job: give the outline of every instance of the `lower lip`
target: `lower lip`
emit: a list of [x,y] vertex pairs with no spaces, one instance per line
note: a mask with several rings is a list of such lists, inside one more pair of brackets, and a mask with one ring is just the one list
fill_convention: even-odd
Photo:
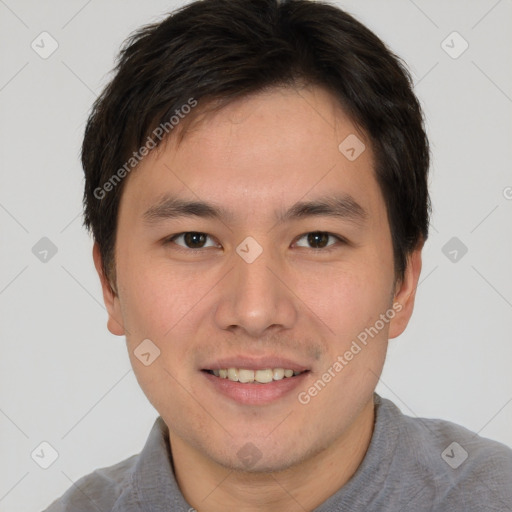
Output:
[[252,405],[262,405],[270,403],[284,397],[300,386],[304,385],[304,381],[309,372],[305,372],[296,376],[283,379],[264,384],[258,383],[245,383],[235,382],[225,378],[221,378],[203,371],[201,372],[214,387],[217,391],[241,404]]

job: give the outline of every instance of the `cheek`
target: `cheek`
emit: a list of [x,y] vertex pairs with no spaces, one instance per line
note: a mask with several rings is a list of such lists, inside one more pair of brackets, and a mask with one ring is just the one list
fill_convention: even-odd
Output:
[[141,255],[135,255],[135,249],[131,256],[119,259],[118,274],[123,305],[123,315],[131,333],[157,339],[161,339],[185,313],[195,293],[189,277],[183,272],[177,272],[170,267],[152,262],[150,258],[145,258]]
[[373,263],[363,258],[361,263],[352,263],[341,268],[333,266],[316,272],[301,272],[301,279],[297,281],[297,295],[304,299],[304,303],[322,320],[337,339],[344,340],[355,335],[369,325],[373,324],[380,314],[385,312],[389,306],[389,301],[391,286],[389,274]]
[[139,253],[133,248],[131,255],[120,261],[118,276],[122,284],[123,314],[126,325],[131,334],[126,338],[133,343],[145,337],[156,341],[163,350],[171,350],[175,353],[186,350],[189,344],[180,344],[179,340],[193,340],[197,335],[197,329],[207,311],[211,311],[211,290],[219,281],[225,271],[212,269],[198,263],[184,264],[177,264],[161,257],[155,258]]

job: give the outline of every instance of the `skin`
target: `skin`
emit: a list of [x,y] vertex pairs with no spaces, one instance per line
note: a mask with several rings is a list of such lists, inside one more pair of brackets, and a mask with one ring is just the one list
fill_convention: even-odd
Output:
[[[146,157],[128,179],[120,202],[115,255],[117,273],[114,293],[102,272],[98,245],[92,250],[109,316],[108,327],[113,334],[125,336],[133,368],[142,389],[168,426],[177,481],[187,501],[199,511],[301,511],[314,509],[346,483],[362,462],[371,438],[374,418],[373,393],[384,363],[388,340],[402,334],[412,313],[421,264],[421,243],[410,256],[404,279],[396,283],[393,267],[393,250],[384,201],[373,172],[374,161],[370,143],[345,114],[330,94],[316,86],[299,89],[273,89],[232,103],[191,126],[180,145],[169,142]],[[395,304],[400,303],[401,311],[306,405],[299,403],[296,391],[268,405],[242,405],[217,393],[200,371],[211,358],[241,355],[276,355],[307,363],[310,370],[300,391],[307,390],[349,348],[358,335]],[[311,200],[332,192],[350,194],[368,213],[364,223],[324,216],[305,217],[277,224],[273,211],[283,211],[299,200]],[[232,218],[220,220],[193,217],[164,220],[148,227],[142,214],[167,192],[189,200],[207,200],[232,211]],[[352,133],[366,144],[366,150],[352,163],[338,149],[339,143]],[[133,352],[146,337],[159,347],[161,354],[150,366],[143,366]],[[264,249],[261,255],[250,265],[236,253],[236,247],[249,235]],[[171,235],[192,231],[209,234],[205,248],[188,248],[183,238],[164,244]],[[327,247],[314,248],[305,234],[318,230],[346,238],[348,244],[329,237]],[[236,454],[249,441],[258,448],[261,457],[250,469]]]

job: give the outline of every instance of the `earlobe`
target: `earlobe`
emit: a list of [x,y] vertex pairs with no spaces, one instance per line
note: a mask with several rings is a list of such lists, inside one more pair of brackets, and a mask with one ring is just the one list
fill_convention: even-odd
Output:
[[390,322],[389,334],[388,335],[389,339],[395,338],[404,332],[413,313],[416,291],[421,271],[422,263],[421,253],[424,243],[420,243],[414,251],[409,256],[407,260],[407,266],[402,281],[398,284],[393,301],[394,304],[400,305],[394,309],[398,312]]
[[107,328],[112,334],[120,336],[124,335],[125,331],[120,306],[119,297],[113,289],[108,279],[103,270],[101,253],[98,243],[96,241],[93,247],[93,259],[96,270],[100,279],[105,306],[108,314]]

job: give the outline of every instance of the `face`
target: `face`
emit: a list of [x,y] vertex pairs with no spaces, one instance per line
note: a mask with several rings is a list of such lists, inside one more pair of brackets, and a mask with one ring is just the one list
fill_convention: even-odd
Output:
[[[133,369],[145,394],[170,428],[171,443],[181,443],[223,467],[255,471],[288,469],[340,441],[370,402],[384,362],[388,338],[401,334],[410,316],[419,267],[419,254],[402,284],[395,287],[392,243],[384,201],[373,172],[374,160],[369,141],[344,114],[331,95],[319,88],[274,90],[237,101],[194,124],[178,147],[171,141],[145,158],[127,179],[120,204],[116,243],[117,295],[113,295],[101,275],[111,331],[126,338]],[[338,146],[350,135],[355,151]],[[231,378],[272,382],[236,382],[224,377],[227,369]],[[300,373],[283,378],[283,369]],[[99,251],[95,247],[95,261],[99,270]],[[362,142],[366,149],[357,157]],[[204,203],[185,207],[185,202]]]

